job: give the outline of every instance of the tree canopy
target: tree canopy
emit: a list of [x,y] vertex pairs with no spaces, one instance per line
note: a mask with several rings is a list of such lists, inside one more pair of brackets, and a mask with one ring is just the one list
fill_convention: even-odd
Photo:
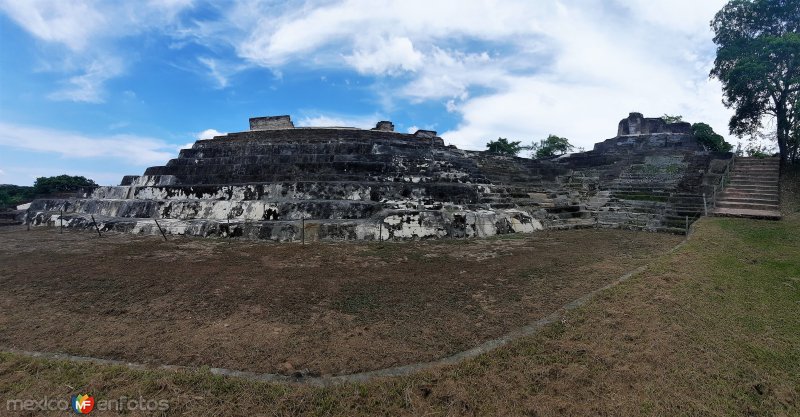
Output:
[[800,101],[800,0],[731,0],[716,14],[711,24],[715,34],[714,41],[717,46],[717,56],[710,75],[719,79],[723,83],[724,104],[735,110],[729,124],[730,132],[739,136],[756,133],[762,126],[766,116],[775,119],[777,141],[782,163],[786,163],[791,155],[797,156],[797,147],[800,140]]
[[524,147],[520,145],[521,141],[510,142],[505,138],[499,138],[495,141],[491,141],[486,144],[489,152],[500,154],[511,155],[517,155]]
[[733,145],[725,141],[723,137],[715,132],[711,126],[705,123],[693,123],[692,128],[693,132],[699,143],[703,145],[709,150],[717,152],[729,152],[733,150]]
[[90,188],[97,187],[97,185],[93,180],[80,176],[59,175],[61,176],[45,177],[41,177],[37,178],[33,186],[34,190],[37,194],[48,194],[62,192],[76,191],[82,188]]
[[534,152],[534,157],[538,159],[555,157],[556,156],[562,155],[574,149],[574,146],[570,144],[567,138],[550,134],[547,139],[542,140],[538,143],[533,143],[529,148]]
[[683,120],[683,116],[681,115],[672,115],[664,114],[661,118],[667,123],[673,123],[682,122]]

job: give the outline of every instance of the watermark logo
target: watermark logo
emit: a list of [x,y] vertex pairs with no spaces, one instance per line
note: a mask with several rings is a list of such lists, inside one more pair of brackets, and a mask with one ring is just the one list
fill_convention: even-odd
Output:
[[87,414],[91,412],[94,408],[95,404],[94,398],[86,394],[81,395],[77,395],[73,396],[71,402],[73,410],[78,414]]
[[72,396],[70,401],[63,397],[59,398],[45,397],[37,399],[7,399],[6,404],[6,410],[14,412],[26,412],[30,414],[34,412],[73,411],[77,414],[88,414],[94,410],[103,411],[115,411],[121,413],[137,411],[151,412],[168,410],[170,406],[170,401],[166,399],[149,399],[123,396],[109,399],[102,398],[97,400],[88,394]]

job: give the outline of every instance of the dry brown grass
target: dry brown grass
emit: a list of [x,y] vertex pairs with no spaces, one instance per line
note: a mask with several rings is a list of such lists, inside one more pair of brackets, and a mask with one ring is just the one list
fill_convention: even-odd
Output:
[[427,361],[470,348],[540,318],[584,294],[602,286],[676,244],[681,237],[614,230],[589,230],[539,233],[526,238],[384,244],[370,243],[284,245],[188,239],[164,242],[157,238],[110,234],[100,239],[89,233],[58,233],[51,229],[0,235],[0,347],[81,355],[158,364],[206,366],[275,373],[342,374]]

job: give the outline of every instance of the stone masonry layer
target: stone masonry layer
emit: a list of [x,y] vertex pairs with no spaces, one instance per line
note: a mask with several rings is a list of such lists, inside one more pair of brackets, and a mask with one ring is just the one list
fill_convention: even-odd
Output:
[[704,212],[705,197],[724,173],[720,168],[731,155],[705,152],[683,124],[669,124],[634,113],[619,123],[618,136],[596,144],[593,150],[548,160],[534,160],[447,147],[434,131],[420,130],[413,134],[395,133],[393,123],[381,120],[372,130],[337,127],[296,128],[288,116],[250,118],[250,130],[198,141],[164,165],[147,168],[142,176],[125,176],[119,186],[96,188],[90,195],[33,201],[25,220],[34,225],[57,225],[63,222],[69,227],[94,228],[93,217],[100,229],[149,234],[167,233],[209,237],[238,237],[279,241],[314,240],[373,240],[480,237],[509,233],[531,233],[544,228],[619,227],[658,231],[682,232],[688,218],[694,219]]

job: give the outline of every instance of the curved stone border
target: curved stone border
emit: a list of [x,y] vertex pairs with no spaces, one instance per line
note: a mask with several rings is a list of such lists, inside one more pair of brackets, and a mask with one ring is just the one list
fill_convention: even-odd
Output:
[[[523,337],[534,335],[543,327],[561,320],[567,312],[584,305],[600,293],[614,287],[647,269],[648,265],[643,265],[623,275],[615,280],[568,303],[552,313],[536,321],[497,338],[485,342],[476,347],[432,361],[415,363],[401,366],[338,376],[296,376],[235,370],[224,368],[209,368],[212,374],[254,381],[281,383],[299,383],[317,386],[327,386],[345,383],[362,383],[374,378],[402,376],[436,367],[456,364],[467,359],[473,358],[498,348]],[[86,362],[104,365],[124,366],[130,369],[143,370],[193,371],[200,367],[172,365],[150,365],[107,359],[56,353],[28,351],[13,349],[2,349],[2,352],[37,358],[75,362]],[[688,242],[688,235],[684,240],[665,253],[672,253]]]

